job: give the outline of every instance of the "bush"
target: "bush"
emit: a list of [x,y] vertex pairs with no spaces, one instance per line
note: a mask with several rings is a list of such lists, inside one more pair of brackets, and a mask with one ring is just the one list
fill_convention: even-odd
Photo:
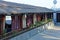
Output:
[[52,19],[48,19],[46,23],[44,20],[36,22],[36,24],[31,24],[30,28],[31,27],[32,28],[37,27],[43,24],[45,24],[51,21],[52,21]]

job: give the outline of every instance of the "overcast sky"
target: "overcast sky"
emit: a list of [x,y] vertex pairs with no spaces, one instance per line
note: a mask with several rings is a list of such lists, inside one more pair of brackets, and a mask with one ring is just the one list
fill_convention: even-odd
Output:
[[[50,8],[54,7],[53,6],[53,0],[3,0],[6,1],[13,2],[26,4],[38,6]],[[60,0],[57,0],[56,8],[59,8],[60,6]]]

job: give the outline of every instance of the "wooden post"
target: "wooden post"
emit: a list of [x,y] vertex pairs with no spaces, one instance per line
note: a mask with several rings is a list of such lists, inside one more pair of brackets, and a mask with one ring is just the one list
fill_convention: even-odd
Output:
[[47,22],[47,14],[45,12],[45,22]]
[[12,20],[12,31],[16,30],[15,29],[15,16],[11,16]]
[[37,21],[36,14],[34,14],[33,17],[33,23],[35,24]]
[[18,29],[21,30],[22,30],[23,26],[23,20],[22,19],[23,15],[21,14],[19,15],[18,16],[18,25],[19,25]]
[[52,16],[53,14],[51,12],[51,20],[53,17]]
[[26,25],[26,19],[27,15],[25,13],[22,17],[22,22],[23,20],[22,24],[23,22],[23,28],[24,28],[28,27]]

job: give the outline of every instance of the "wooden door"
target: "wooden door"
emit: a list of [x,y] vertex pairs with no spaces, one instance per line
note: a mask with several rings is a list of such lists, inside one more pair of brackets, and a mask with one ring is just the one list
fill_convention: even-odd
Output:
[[60,13],[57,13],[57,22],[60,22]]

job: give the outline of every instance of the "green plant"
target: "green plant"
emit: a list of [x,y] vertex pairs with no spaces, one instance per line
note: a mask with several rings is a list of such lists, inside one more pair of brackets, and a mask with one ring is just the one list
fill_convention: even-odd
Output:
[[6,29],[4,29],[3,32],[4,35],[6,33]]

